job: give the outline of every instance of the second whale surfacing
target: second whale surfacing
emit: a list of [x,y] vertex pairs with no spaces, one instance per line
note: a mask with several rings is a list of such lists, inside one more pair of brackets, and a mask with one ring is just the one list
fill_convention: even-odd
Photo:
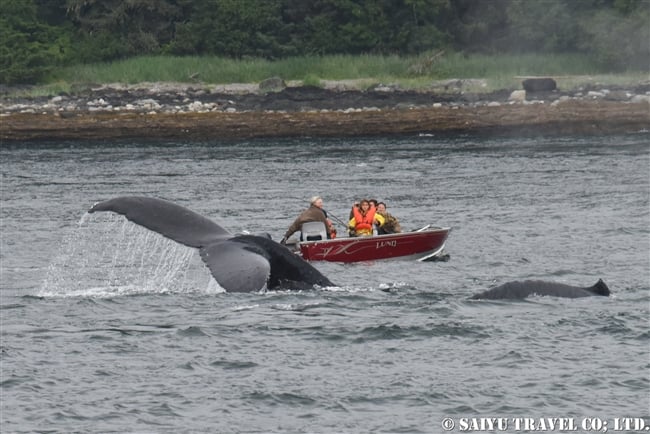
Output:
[[570,298],[577,298],[591,296],[610,296],[610,289],[600,278],[597,283],[590,287],[578,287],[565,284],[535,280],[519,281],[509,282],[474,295],[469,299],[486,299],[490,300],[509,299],[522,299],[532,295],[543,296],[548,296]]
[[335,285],[326,277],[310,264],[270,238],[253,235],[234,235],[211,220],[177,204],[157,198],[134,196],[124,196],[97,203],[87,212],[91,213],[107,211],[123,215],[130,221],[162,235],[181,244],[198,249],[201,257],[220,286],[229,292],[252,292],[267,289],[285,289],[294,290],[311,289],[315,286],[326,287]]

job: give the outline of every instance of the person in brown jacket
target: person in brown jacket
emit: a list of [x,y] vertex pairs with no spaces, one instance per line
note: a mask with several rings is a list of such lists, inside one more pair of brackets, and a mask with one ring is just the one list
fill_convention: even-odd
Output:
[[378,232],[380,234],[384,234],[401,233],[402,231],[401,226],[398,219],[386,211],[386,204],[383,202],[379,202],[377,208],[377,213],[384,217],[384,223],[379,227]]
[[287,239],[296,232],[299,231],[304,223],[309,222],[319,221],[324,223],[328,233],[328,238],[330,238],[332,228],[332,224],[327,217],[326,212],[322,209],[323,205],[323,199],[319,196],[315,196],[310,199],[310,206],[299,215],[290,226],[286,232],[280,243],[285,244]]

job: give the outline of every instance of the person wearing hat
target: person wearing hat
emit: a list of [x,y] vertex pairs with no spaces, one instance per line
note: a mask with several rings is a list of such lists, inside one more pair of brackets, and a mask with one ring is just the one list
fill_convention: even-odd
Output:
[[322,209],[323,205],[323,199],[319,196],[313,196],[310,200],[310,206],[299,215],[290,226],[286,232],[280,243],[285,244],[287,239],[296,232],[299,231],[304,223],[317,221],[324,223],[328,231],[328,238],[331,238],[331,232],[333,227],[327,216],[326,212]]

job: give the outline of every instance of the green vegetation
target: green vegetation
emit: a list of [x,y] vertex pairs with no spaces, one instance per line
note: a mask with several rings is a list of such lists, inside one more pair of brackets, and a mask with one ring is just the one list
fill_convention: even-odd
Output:
[[264,59],[236,59],[208,56],[204,57],[192,56],[183,57],[171,56],[142,56],[114,62],[74,66],[60,69],[53,78],[64,81],[136,83],[146,81],[169,81],[186,82],[199,81],[207,83],[241,83],[258,82],[272,76],[279,76],[286,80],[302,80],[308,75],[318,78],[333,80],[373,77],[380,79],[407,77],[409,63],[412,59],[393,56],[367,55],[333,55],[331,56],[315,56],[293,57],[273,61]]
[[506,0],[173,0],[1,0],[0,5],[0,83],[96,82],[199,81],[207,83],[256,82],[271,76],[310,81],[368,78],[383,81],[419,81],[452,77],[493,78],[501,81],[514,75],[583,74],[650,71],[650,0],[556,0],[534,1]]
[[605,74],[590,57],[564,54],[536,55],[509,55],[489,56],[481,54],[467,55],[453,54],[446,56],[435,53],[408,57],[369,55],[344,55],[295,57],[273,61],[258,59],[238,60],[214,57],[142,56],[121,61],[92,64],[61,68],[49,83],[17,91],[10,96],[19,97],[53,96],[62,93],[74,93],[76,89],[85,89],[89,84],[110,83],[133,84],[156,81],[195,83],[207,86],[219,84],[240,83],[257,83],[267,78],[275,76],[305,85],[324,87],[326,81],[347,80],[353,88],[364,89],[379,83],[398,84],[405,89],[419,89],[430,88],[435,80],[482,78],[486,84],[464,85],[464,91],[487,92],[503,89],[513,89],[521,87],[521,76],[548,75],[555,78],[560,88],[571,89],[589,83],[626,85],[647,81],[650,77],[644,72]]
[[319,87],[323,86],[321,81],[316,75],[312,74],[308,74],[303,78],[302,83],[305,86],[314,86]]
[[[294,57],[273,61],[262,59],[251,59],[239,60],[215,57],[142,56],[114,62],[100,63],[61,68],[51,78],[56,81],[67,83],[121,83],[130,84],[155,81],[186,82],[200,82],[208,84],[243,83],[256,83],[273,76],[279,76],[286,80],[298,80],[310,85],[320,85],[320,80],[365,80],[369,83],[402,83],[405,87],[414,88],[428,86],[434,80],[453,78],[485,78],[498,85],[508,86],[517,76],[536,75],[567,76],[598,75],[604,72],[597,62],[588,56],[571,54],[525,55],[500,55],[492,56],[483,54],[463,55],[456,53],[448,55],[436,53],[407,57],[372,55],[339,55]],[[637,76],[643,74],[627,74]]]

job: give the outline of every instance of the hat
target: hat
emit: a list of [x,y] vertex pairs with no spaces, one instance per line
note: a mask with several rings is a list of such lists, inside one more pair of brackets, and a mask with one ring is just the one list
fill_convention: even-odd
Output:
[[315,202],[319,201],[317,200],[321,200],[323,199],[319,196],[312,196],[310,200],[310,204],[315,204]]

